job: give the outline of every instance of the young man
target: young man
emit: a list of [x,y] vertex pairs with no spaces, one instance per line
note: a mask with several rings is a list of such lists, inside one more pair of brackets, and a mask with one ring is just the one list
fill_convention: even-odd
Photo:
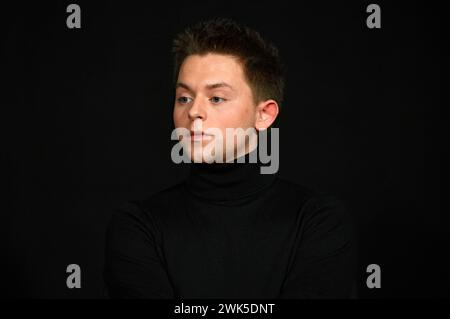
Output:
[[[347,212],[334,197],[320,196],[305,188],[279,178],[277,174],[261,174],[261,162],[251,163],[259,148],[255,136],[270,127],[278,115],[283,95],[283,73],[277,49],[256,32],[227,19],[216,19],[200,23],[180,33],[174,41],[176,94],[173,112],[175,128],[190,132],[179,137],[188,156],[192,161],[190,174],[186,181],[150,196],[145,200],[129,202],[115,211],[109,224],[106,239],[106,256],[104,274],[109,294],[112,298],[346,298],[351,296],[355,270],[355,248],[354,233]],[[254,129],[254,133],[242,139],[227,136],[226,129]],[[208,145],[214,145],[213,151],[204,152]]]

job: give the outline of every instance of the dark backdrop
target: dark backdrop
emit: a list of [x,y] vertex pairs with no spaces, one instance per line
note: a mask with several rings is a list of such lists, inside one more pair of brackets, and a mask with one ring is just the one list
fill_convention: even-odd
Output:
[[[431,82],[437,78],[439,65],[435,56],[429,53],[433,48],[437,30],[426,32],[423,16],[429,10],[411,3],[395,4],[377,2],[381,7],[382,29],[367,29],[366,22],[368,1],[345,3],[341,1],[294,6],[289,2],[235,1],[166,3],[165,7],[152,2],[77,2],[81,7],[81,29],[67,29],[66,24],[66,7],[70,2],[60,1],[52,3],[41,2],[2,8],[2,45],[1,72],[6,84],[1,106],[2,144],[5,173],[1,181],[6,187],[1,219],[2,246],[2,291],[6,296],[25,297],[102,298],[106,296],[102,279],[104,232],[111,210],[126,200],[139,199],[181,180],[186,174],[186,168],[172,163],[170,159],[173,102],[171,40],[182,27],[200,19],[220,16],[233,18],[258,30],[278,46],[287,67],[286,99],[276,126],[280,128],[280,175],[316,190],[335,193],[349,202],[352,215],[357,221],[359,240],[358,295],[365,298],[450,296],[443,232],[449,227],[440,218],[440,185],[435,181],[440,171],[439,154],[434,146],[439,146],[431,136],[442,131],[432,120],[437,114],[433,107],[437,102],[436,88]],[[82,272],[82,289],[66,288],[66,266],[73,263],[80,264]],[[380,289],[367,289],[366,284],[366,266],[379,263],[382,272]]]

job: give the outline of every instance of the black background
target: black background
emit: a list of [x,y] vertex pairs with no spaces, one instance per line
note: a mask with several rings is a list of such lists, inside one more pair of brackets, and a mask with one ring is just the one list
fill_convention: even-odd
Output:
[[[429,297],[450,297],[446,260],[448,251],[443,243],[447,226],[440,218],[439,154],[434,136],[441,134],[441,127],[435,125],[437,97],[436,81],[440,65],[434,53],[437,21],[425,22],[424,15],[430,16],[430,9],[411,3],[380,3],[382,29],[368,29],[366,23],[368,2],[329,1],[312,4],[286,2],[236,1],[162,3],[77,1],[81,8],[81,29],[67,29],[66,22],[68,1],[22,4],[2,9],[2,75],[6,84],[1,105],[2,147],[5,172],[2,182],[6,187],[2,208],[2,293],[7,297],[62,298],[106,298],[102,277],[104,232],[112,209],[126,200],[142,198],[183,179],[187,169],[170,161],[173,102],[171,40],[185,26],[202,19],[221,16],[233,18],[258,30],[277,45],[287,67],[286,98],[276,124],[280,129],[280,175],[316,190],[335,193],[350,203],[351,212],[357,222],[359,239],[359,296],[364,298]],[[66,266],[73,263],[81,265],[82,289],[67,289],[66,284]],[[380,289],[368,289],[366,267],[371,263],[380,264],[382,273]]]

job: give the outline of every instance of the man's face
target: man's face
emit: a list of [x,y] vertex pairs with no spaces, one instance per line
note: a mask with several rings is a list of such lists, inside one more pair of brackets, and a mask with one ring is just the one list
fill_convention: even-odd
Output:
[[[221,142],[223,146],[222,155],[215,154],[215,158],[224,157],[226,148],[226,128],[239,128],[246,129],[255,127],[257,115],[257,108],[254,102],[251,89],[247,82],[241,65],[234,57],[220,54],[208,54],[203,56],[195,55],[188,56],[181,65],[177,81],[175,101],[173,112],[173,117],[175,128],[184,128],[188,130],[198,132],[213,128],[217,128],[223,138]],[[197,150],[201,150],[200,145],[204,148],[209,143],[213,144],[218,134],[211,136],[202,136],[197,141],[194,135],[186,142],[191,160]],[[248,143],[239,142],[239,139],[235,139],[233,148],[238,156],[250,151]],[[201,158],[205,160],[203,151]]]

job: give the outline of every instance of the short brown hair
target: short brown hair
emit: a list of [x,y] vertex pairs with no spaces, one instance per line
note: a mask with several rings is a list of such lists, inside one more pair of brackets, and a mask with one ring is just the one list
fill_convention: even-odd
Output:
[[187,28],[176,36],[173,42],[174,66],[174,81],[177,80],[179,71],[182,64],[186,57],[197,54],[202,55],[210,53],[215,53],[229,55],[236,57],[241,63],[245,76],[250,87],[251,87],[255,104],[270,99],[274,99],[280,106],[283,100],[284,82],[283,67],[279,57],[278,49],[273,44],[262,38],[259,33],[245,26],[240,25],[231,19],[223,18],[217,18],[200,22],[192,26]]

